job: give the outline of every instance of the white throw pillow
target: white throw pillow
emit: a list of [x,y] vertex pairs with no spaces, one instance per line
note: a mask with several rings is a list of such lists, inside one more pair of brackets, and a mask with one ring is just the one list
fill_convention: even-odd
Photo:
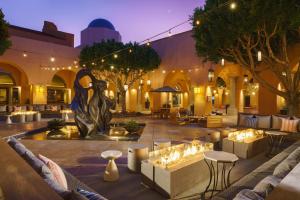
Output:
[[46,157],[39,154],[38,156],[40,160],[44,162],[53,174],[54,178],[60,186],[67,190],[68,188],[67,181],[63,171],[59,165],[58,165],[53,161]]
[[282,119],[282,125],[280,131],[288,132],[297,133],[298,131],[298,126],[299,120],[297,119]]

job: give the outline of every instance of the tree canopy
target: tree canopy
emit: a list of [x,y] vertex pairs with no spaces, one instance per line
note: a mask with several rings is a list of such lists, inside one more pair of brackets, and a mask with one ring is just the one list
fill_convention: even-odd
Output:
[[122,106],[122,111],[126,113],[126,106],[125,99],[126,91],[125,84],[128,88],[132,87],[135,82],[143,77],[146,73],[151,71],[159,67],[161,61],[159,56],[154,49],[149,46],[143,45],[139,45],[136,43],[130,43],[124,44],[120,42],[112,41],[103,41],[103,42],[94,44],[93,46],[88,46],[82,49],[80,56],[80,66],[85,67],[92,69],[97,78],[107,80],[115,85],[117,92],[119,92],[122,98],[121,100]]
[[8,24],[4,19],[4,15],[1,9],[0,10],[0,55],[2,55],[5,51],[6,49],[10,47],[11,43],[8,39],[9,35],[8,34]]
[[[238,64],[251,72],[255,80],[276,94],[285,98],[289,104],[298,104],[300,99],[300,94],[299,90],[300,84],[300,73],[299,66],[297,72],[293,72],[290,60],[289,47],[300,42],[300,34],[299,30],[300,22],[300,0],[237,0],[235,9],[230,9],[230,1],[226,0],[207,0],[204,7],[196,9],[193,16],[194,33],[194,37],[196,41],[196,50],[198,55],[212,61],[218,62],[223,58],[227,60]],[[285,91],[279,91],[277,87],[266,81],[260,73],[264,71],[270,71],[283,85]],[[258,51],[263,56],[261,61],[257,60]]]
[[[94,44],[93,46],[88,46],[84,48],[81,52],[80,57],[80,62],[81,66],[86,66],[86,67],[103,71],[109,70],[110,72],[113,65],[115,71],[120,71],[125,75],[135,71],[139,71],[148,72],[159,67],[160,62],[160,58],[154,49],[148,46],[143,45],[141,46],[136,43],[132,43],[124,44],[120,42],[110,41],[102,41],[104,42]],[[127,49],[119,52],[117,52],[121,49]]]

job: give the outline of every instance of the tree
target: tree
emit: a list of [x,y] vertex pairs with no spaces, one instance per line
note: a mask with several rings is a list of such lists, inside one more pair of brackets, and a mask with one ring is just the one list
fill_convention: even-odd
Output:
[[7,48],[8,49],[10,47],[11,43],[8,39],[9,35],[8,34],[8,24],[4,19],[4,15],[1,9],[0,10],[0,55],[4,55],[3,54]]
[[[194,37],[196,41],[196,49],[199,56],[203,56],[207,59],[217,62],[223,58],[227,60],[238,64],[251,72],[255,80],[272,92],[282,97],[286,100],[289,112],[292,117],[298,111],[300,100],[300,67],[293,71],[292,66],[290,48],[294,45],[299,44],[300,40],[300,34],[299,30],[300,22],[300,0],[263,0],[240,0],[236,2],[237,7],[234,9],[230,9],[226,0],[207,0],[206,5],[202,8],[197,8],[194,13],[193,20]],[[262,76],[262,72],[267,72],[273,74],[284,87],[284,91],[278,90],[276,85],[273,85]],[[257,56],[259,50],[262,55],[262,62],[258,61]],[[300,60],[300,56],[296,59]]]
[[[122,107],[122,113],[126,112],[126,90],[132,87],[136,81],[140,79],[147,73],[157,68],[160,64],[160,58],[153,48],[143,45],[141,46],[136,43],[132,43],[124,44],[119,42],[111,41],[103,41],[103,42],[95,44],[89,47],[88,46],[83,49],[80,54],[80,66],[93,69],[95,74],[97,78],[107,80],[115,85],[117,91],[120,95],[120,99]],[[127,88],[124,88],[126,84]],[[119,50],[123,49],[123,51]]]

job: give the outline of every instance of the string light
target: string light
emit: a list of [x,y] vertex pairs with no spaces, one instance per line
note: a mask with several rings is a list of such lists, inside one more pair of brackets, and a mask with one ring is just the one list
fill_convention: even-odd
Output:
[[150,41],[148,40],[146,44],[148,46],[150,46]]
[[119,57],[118,56],[117,54],[114,54],[114,57],[115,59]]
[[132,53],[132,49],[129,49],[129,53]]
[[106,61],[103,59],[100,61],[103,63]]
[[164,74],[167,72],[164,70],[161,72]]
[[26,52],[23,52],[23,57],[27,57],[28,56]]
[[198,20],[196,20],[196,25],[200,25],[200,21]]
[[55,62],[55,58],[54,57],[50,57],[50,61],[53,62]]
[[224,66],[225,64],[225,59],[223,57],[221,60],[221,65]]
[[262,61],[262,52],[260,51],[258,51],[257,55],[257,59],[259,62]]
[[234,2],[231,2],[230,4],[230,8],[231,10],[235,10],[237,6],[238,5]]
[[73,68],[70,66],[67,68],[70,70]]
[[111,67],[110,65],[110,69],[113,70],[114,68],[113,64]]

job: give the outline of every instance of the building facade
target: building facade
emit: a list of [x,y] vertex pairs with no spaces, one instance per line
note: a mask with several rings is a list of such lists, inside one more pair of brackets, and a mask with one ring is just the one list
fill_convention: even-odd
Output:
[[[238,65],[224,61],[216,64],[205,60],[197,56],[195,49],[195,42],[192,36],[192,31],[188,31],[155,41],[150,44],[157,52],[161,58],[161,64],[157,70],[149,73],[136,83],[133,88],[129,88],[126,95],[127,111],[157,110],[165,104],[169,104],[173,110],[180,108],[186,108],[194,111],[195,115],[205,115],[214,110],[223,110],[227,108],[229,115],[238,112],[257,112],[267,114],[278,113],[284,106],[284,100],[261,86],[252,79],[251,74]],[[12,46],[0,58],[0,104],[37,104],[70,103],[73,96],[73,83],[78,67],[78,58],[81,47],[105,40],[112,39],[121,42],[121,36],[111,23],[102,19],[95,19],[81,34],[81,44],[78,48],[74,48],[74,34],[60,32],[52,22],[45,22],[42,31],[37,31],[15,26],[8,27]],[[180,91],[180,93],[152,93],[153,89],[168,86]],[[113,98],[117,98],[117,92],[111,83],[106,94]],[[279,82],[266,71],[264,77],[280,88]],[[290,49],[291,53],[298,54],[297,46]],[[298,66],[296,59],[294,62],[295,70]]]

